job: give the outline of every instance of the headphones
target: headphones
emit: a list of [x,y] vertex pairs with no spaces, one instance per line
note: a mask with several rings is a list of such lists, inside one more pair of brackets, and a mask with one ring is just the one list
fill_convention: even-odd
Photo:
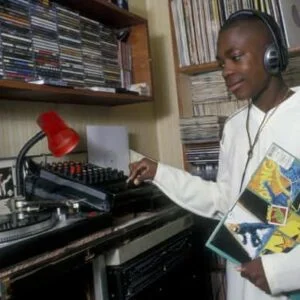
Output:
[[285,38],[284,37],[280,28],[273,17],[265,13],[256,10],[244,9],[245,10],[240,10],[230,15],[226,22],[226,23],[230,23],[235,20],[242,19],[248,16],[255,16],[265,24],[272,36],[273,42],[269,45],[265,51],[264,56],[264,66],[268,73],[272,75],[276,75],[285,70],[288,64],[288,52]]

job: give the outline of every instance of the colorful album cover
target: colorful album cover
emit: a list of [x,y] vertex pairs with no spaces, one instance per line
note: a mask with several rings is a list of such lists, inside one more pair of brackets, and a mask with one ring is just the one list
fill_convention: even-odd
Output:
[[300,161],[292,155],[276,144],[272,144],[266,155],[235,204],[221,221],[207,241],[206,246],[227,259],[235,263],[239,264],[250,260],[261,255],[275,253],[288,252],[300,242]]

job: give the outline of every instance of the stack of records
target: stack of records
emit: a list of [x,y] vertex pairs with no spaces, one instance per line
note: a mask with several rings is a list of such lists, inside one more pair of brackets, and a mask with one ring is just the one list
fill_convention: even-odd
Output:
[[29,8],[29,2],[25,0],[0,0],[0,25],[1,39],[2,59],[1,70],[5,79],[24,80],[28,81],[34,79],[34,69],[31,34]]
[[223,128],[224,123],[227,117],[222,116],[218,116],[213,115],[209,116],[198,117],[186,118],[180,118],[180,126],[181,138],[183,143],[201,143],[214,142],[219,140],[221,136]]
[[85,86],[87,87],[100,86],[104,86],[104,81],[103,72],[101,64],[100,38],[99,34],[100,30],[100,26],[98,22],[82,16],[80,17],[81,31],[82,51],[85,79],[84,77]]
[[80,23],[80,18],[79,13],[74,12],[57,4],[56,3],[57,22],[58,40],[60,51],[60,63],[62,78],[69,86],[76,87],[83,87],[85,83],[84,82],[84,73],[81,48],[82,46],[81,40]]
[[114,30],[101,24],[100,25],[100,45],[102,57],[102,62],[101,64],[103,69],[104,81],[104,85],[107,87],[112,87],[116,88],[121,87],[121,80],[120,67],[118,57],[118,41]]
[[289,87],[295,87],[300,86],[300,57],[298,56],[294,56],[296,57],[290,57],[289,59],[289,63],[285,72],[283,72],[283,77]]
[[56,21],[56,11],[52,7],[46,6],[39,4],[39,0],[34,4],[32,3],[30,8],[31,14],[31,23],[32,35],[33,49],[35,65],[35,74],[36,79],[42,79],[46,82],[58,85],[63,85],[61,78],[60,64],[59,57],[59,51],[57,30]]
[[192,146],[187,149],[185,153],[186,157],[186,162],[188,162],[190,166],[190,170],[191,174],[199,176],[207,180],[211,180],[215,181],[216,179],[218,169],[219,147],[219,143],[214,143],[216,144],[211,144],[203,145],[200,147]]
[[223,116],[209,115],[209,116],[186,118],[182,118],[180,121],[180,128],[182,141],[186,146],[186,162],[188,162],[190,166],[190,172],[195,175],[197,175],[207,180],[215,180],[217,175],[218,168],[219,146],[219,141],[221,137],[225,121],[227,117]]

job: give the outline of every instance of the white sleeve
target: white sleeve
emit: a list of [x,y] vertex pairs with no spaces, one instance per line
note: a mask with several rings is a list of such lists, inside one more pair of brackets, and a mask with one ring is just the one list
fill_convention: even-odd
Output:
[[266,255],[262,256],[262,261],[265,273],[271,292],[273,295],[290,292],[296,290],[300,290],[300,280],[299,282],[300,274],[300,246],[298,246],[287,253],[281,253]]
[[229,193],[228,194],[229,186],[228,181],[230,177],[227,173],[229,169],[224,166],[226,160],[224,151],[224,147],[221,145],[219,167],[217,182],[203,180],[199,176],[195,176],[185,171],[159,163],[153,183],[161,189],[170,199],[183,208],[199,215],[212,218],[220,218],[228,211],[229,207],[228,203]]

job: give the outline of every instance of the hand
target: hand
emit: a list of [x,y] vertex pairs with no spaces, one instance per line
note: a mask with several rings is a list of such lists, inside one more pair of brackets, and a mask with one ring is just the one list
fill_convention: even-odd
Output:
[[266,278],[261,259],[260,257],[257,258],[249,262],[242,264],[241,267],[237,268],[237,270],[241,272],[241,276],[247,279],[251,282],[256,286],[268,294],[270,294],[270,289]]
[[129,165],[130,173],[129,178],[128,176],[127,182],[128,182],[132,181],[136,186],[145,180],[152,180],[154,177],[156,173],[157,167],[157,162],[154,161],[147,158],[144,158],[139,161],[135,162],[134,162]]

